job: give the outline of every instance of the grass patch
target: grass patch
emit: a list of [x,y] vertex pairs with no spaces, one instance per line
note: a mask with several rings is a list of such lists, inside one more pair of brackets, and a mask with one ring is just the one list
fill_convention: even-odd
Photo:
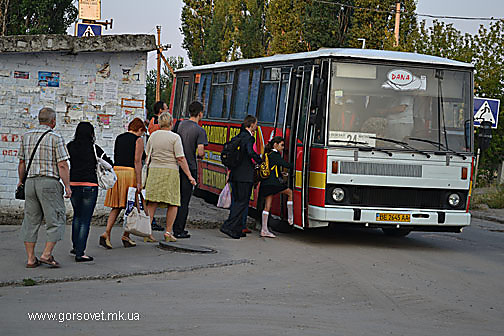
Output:
[[23,279],[23,286],[33,286],[37,285],[37,282],[34,280],[30,278],[27,278]]
[[472,197],[472,207],[478,206],[482,204],[486,204],[490,208],[496,209],[500,209],[504,208],[504,186],[500,185],[502,186],[497,186],[486,188],[480,191],[476,190]]

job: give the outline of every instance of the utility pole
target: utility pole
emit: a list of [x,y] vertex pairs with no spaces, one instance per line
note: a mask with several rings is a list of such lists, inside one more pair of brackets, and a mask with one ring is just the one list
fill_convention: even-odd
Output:
[[161,60],[163,60],[165,64],[168,68],[170,71],[172,75],[174,75],[174,71],[173,69],[167,60],[162,53],[164,51],[170,48],[171,48],[171,44],[167,44],[163,46],[161,43],[161,26],[156,26],[157,30],[157,62],[156,95],[156,101],[160,101],[161,97],[160,79],[161,77]]
[[400,1],[397,1],[396,4],[395,26],[394,34],[395,36],[395,42],[394,46],[397,47],[399,44],[399,35],[400,19],[400,15],[401,5]]
[[157,72],[156,91],[156,101],[160,101],[160,82],[161,62],[161,41],[161,26],[156,26],[157,32],[157,42],[158,40],[157,48]]

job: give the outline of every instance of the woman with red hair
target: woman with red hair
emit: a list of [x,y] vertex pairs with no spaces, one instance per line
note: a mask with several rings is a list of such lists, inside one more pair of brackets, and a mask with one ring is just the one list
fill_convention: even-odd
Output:
[[[142,190],[141,170],[142,170],[142,158],[144,154],[144,142],[142,137],[146,131],[145,123],[139,118],[135,118],[128,124],[128,131],[117,136],[114,147],[114,170],[117,176],[117,181],[113,187],[107,191],[104,205],[111,208],[107,223],[106,232],[101,235],[99,240],[99,244],[108,249],[112,248],[110,240],[112,228],[121,210],[126,208],[128,191],[129,187],[134,187],[138,190]],[[121,239],[124,247],[132,247],[137,245],[129,236],[129,232],[124,232]]]

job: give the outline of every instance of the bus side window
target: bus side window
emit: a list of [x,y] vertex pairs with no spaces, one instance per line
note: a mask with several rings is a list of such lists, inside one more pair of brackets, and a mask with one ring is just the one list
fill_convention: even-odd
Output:
[[303,83],[302,92],[301,111],[300,109],[298,124],[298,129],[297,134],[298,140],[303,141],[304,139],[305,125],[306,119],[306,115],[308,108],[309,89],[310,85],[309,78],[309,73],[305,71],[304,77],[305,75],[305,79]]
[[213,78],[212,83],[212,87],[210,105],[209,116],[213,118],[220,118],[224,119],[228,118],[230,112],[231,104],[232,91],[234,72],[232,71],[226,71],[222,72],[215,72]]
[[[195,84],[194,91],[193,95],[194,99],[202,103],[204,108],[204,116],[207,116],[208,108],[208,99],[209,101],[211,83],[212,75],[211,73],[205,73],[200,75],[199,79],[199,83],[195,79]],[[197,79],[197,73],[194,78]]]
[[286,72],[282,73],[282,80],[279,105],[279,112],[278,119],[277,121],[278,125],[283,125],[285,118],[287,102],[287,96],[288,87],[290,76],[290,69],[289,67],[289,72]]
[[188,78],[182,77],[181,77],[177,79],[176,84],[176,106],[175,115],[179,118],[185,116],[186,112],[188,98],[189,92],[189,82]]
[[281,68],[265,68],[263,71],[262,84],[262,88],[260,98],[260,103],[258,115],[258,120],[264,122],[269,122],[273,123],[275,120],[275,115],[277,102],[278,88],[281,72]]
[[230,119],[243,120],[247,114],[251,115],[255,115],[257,106],[257,101],[259,89],[259,83],[260,69],[244,69],[238,71],[238,77],[233,108]]

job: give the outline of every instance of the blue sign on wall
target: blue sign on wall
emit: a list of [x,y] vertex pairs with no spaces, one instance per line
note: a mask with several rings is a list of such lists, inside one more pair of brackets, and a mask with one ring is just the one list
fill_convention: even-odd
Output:
[[474,126],[479,128],[481,121],[490,121],[492,124],[492,128],[497,128],[500,104],[500,100],[494,99],[474,97]]
[[102,35],[102,25],[98,24],[92,24],[76,23],[76,34],[79,38],[80,37],[99,36]]

